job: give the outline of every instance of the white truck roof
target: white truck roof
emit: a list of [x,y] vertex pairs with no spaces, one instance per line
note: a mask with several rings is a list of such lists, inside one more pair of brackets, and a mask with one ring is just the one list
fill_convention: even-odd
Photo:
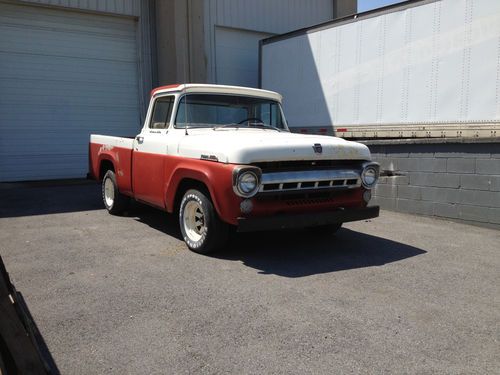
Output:
[[282,97],[279,93],[272,91],[246,87],[225,85],[203,84],[192,83],[188,84],[176,84],[158,87],[151,91],[151,96],[158,95],[163,93],[178,92],[191,92],[229,94],[255,96],[265,98],[272,99],[281,103]]

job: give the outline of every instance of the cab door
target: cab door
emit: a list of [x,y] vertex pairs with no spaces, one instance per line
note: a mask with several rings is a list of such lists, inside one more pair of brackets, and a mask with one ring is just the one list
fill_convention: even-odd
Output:
[[158,207],[164,208],[164,201],[165,171],[168,162],[167,155],[167,146],[168,128],[170,123],[174,101],[174,96],[164,96],[156,99],[153,105],[153,109],[149,123],[136,138],[134,142],[134,149],[132,163],[132,179],[134,196],[137,200],[145,202]]

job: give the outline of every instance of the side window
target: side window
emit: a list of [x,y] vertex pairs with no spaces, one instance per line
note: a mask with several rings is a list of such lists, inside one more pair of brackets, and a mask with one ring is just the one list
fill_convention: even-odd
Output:
[[171,115],[174,102],[174,96],[167,96],[165,97],[161,97],[156,100],[154,105],[153,112],[149,126],[149,128],[154,129],[164,129],[168,127]]

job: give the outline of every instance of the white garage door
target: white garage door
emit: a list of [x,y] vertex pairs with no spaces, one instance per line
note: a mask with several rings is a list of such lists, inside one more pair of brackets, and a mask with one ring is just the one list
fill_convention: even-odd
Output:
[[259,70],[259,41],[272,35],[270,34],[228,28],[216,27],[216,78],[218,84],[224,84],[254,87],[258,87]]
[[11,181],[84,177],[88,169],[87,153],[90,132],[121,135],[134,135],[140,126],[136,31],[136,20],[129,18],[97,15],[38,7],[0,3],[0,181]]

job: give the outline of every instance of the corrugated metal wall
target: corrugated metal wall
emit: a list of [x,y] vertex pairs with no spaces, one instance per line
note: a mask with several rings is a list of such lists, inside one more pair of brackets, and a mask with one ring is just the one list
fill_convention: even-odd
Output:
[[84,10],[111,13],[123,15],[138,16],[141,14],[141,0],[22,0],[25,2],[37,3],[42,4],[80,9]]
[[0,181],[34,180],[39,179],[83,177],[87,171],[88,142],[90,133],[135,135],[141,127],[155,74],[152,65],[154,46],[151,42],[151,0],[28,0],[22,1],[0,0],[0,41]]
[[152,65],[155,53],[151,43],[151,35],[152,21],[150,11],[150,5],[153,0],[27,0],[9,1],[6,2],[40,5],[43,6],[68,8],[72,9],[99,13],[113,15],[137,17],[138,45],[138,52],[140,56],[138,60],[139,78],[139,82],[141,94],[140,99],[141,117],[144,118],[149,100],[149,93],[153,85],[156,85],[156,73]]
[[88,142],[90,133],[135,135],[140,128],[140,122],[137,38],[137,21],[130,17],[117,17],[79,12],[58,8],[31,6],[0,2],[0,181],[33,180],[37,179],[83,177],[87,173],[88,161]]

